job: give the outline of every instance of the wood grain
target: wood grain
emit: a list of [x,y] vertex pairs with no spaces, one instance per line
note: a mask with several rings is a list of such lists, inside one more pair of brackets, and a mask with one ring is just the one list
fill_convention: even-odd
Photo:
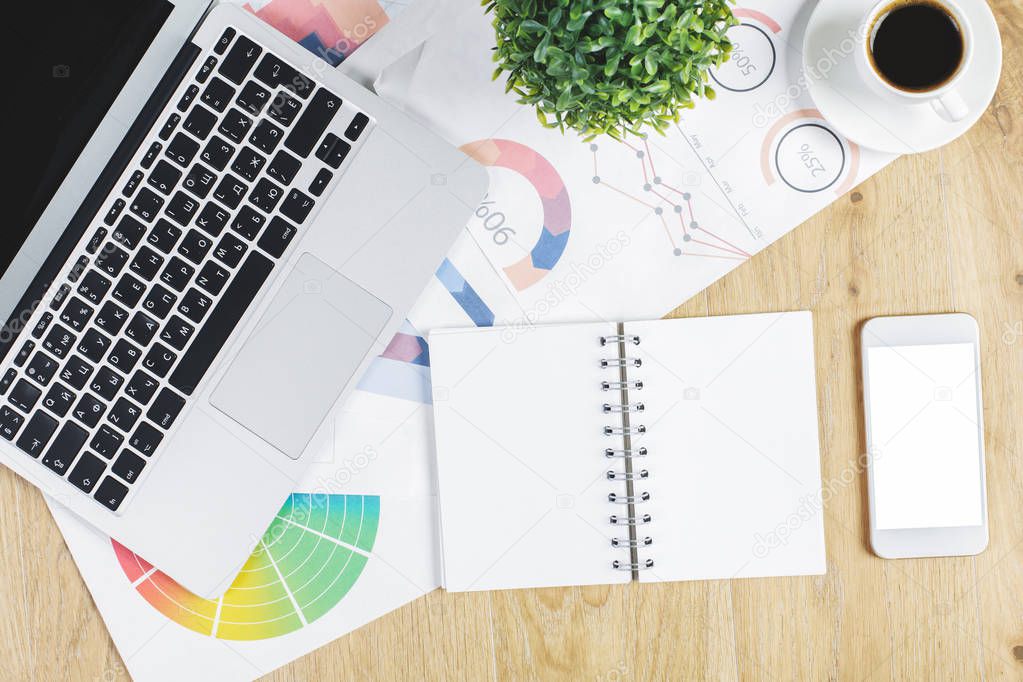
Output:
[[[1023,680],[1023,336],[1014,332],[1023,319],[1023,9],[1018,0],[992,1],[1004,39],[1005,66],[996,100],[969,134],[939,151],[901,159],[673,313],[682,316],[811,308],[814,314],[824,482],[831,493],[825,505],[828,575],[817,577],[534,590],[470,594],[435,592],[271,674],[269,680],[357,679],[577,680],[674,679],[751,680]],[[866,542],[865,476],[857,461],[864,448],[857,338],[859,324],[877,314],[954,311],[973,313],[981,325],[991,537],[990,547],[976,558],[887,562],[872,556]],[[39,493],[4,469],[0,474],[0,653],[0,679],[126,680],[127,675]]]

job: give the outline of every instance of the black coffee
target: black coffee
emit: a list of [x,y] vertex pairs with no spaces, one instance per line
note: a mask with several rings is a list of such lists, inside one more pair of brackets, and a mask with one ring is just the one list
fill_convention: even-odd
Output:
[[940,4],[923,0],[902,0],[894,2],[876,19],[871,31],[870,54],[875,69],[886,81],[896,88],[913,92],[925,92],[940,87],[956,73],[964,54],[965,47],[959,25],[953,16]]

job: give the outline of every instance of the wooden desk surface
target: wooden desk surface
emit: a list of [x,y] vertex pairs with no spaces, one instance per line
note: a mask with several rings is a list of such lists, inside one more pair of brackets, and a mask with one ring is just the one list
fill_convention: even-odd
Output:
[[[867,546],[865,474],[857,473],[850,484],[837,484],[826,508],[828,575],[819,577],[449,594],[439,590],[276,672],[270,680],[353,679],[558,679],[871,680],[1023,679],[1023,52],[1023,7],[1018,0],[994,0],[1004,44],[1005,66],[996,100],[969,134],[939,151],[901,159],[677,310],[683,316],[811,308],[814,314],[824,481],[839,481],[853,471],[864,446],[855,332],[864,319],[883,314],[965,311],[975,315],[981,325],[991,542],[979,557],[893,562],[874,558]],[[3,468],[0,472],[0,614],[0,678],[102,680],[128,679],[124,668],[39,492]]]

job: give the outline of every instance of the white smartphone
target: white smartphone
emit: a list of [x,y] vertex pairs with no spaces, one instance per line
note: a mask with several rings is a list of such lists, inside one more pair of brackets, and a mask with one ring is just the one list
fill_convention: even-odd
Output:
[[879,557],[892,558],[975,555],[988,545],[988,533],[979,337],[976,320],[965,313],[911,316],[877,317],[864,324],[861,333],[863,385],[866,434],[871,547]]

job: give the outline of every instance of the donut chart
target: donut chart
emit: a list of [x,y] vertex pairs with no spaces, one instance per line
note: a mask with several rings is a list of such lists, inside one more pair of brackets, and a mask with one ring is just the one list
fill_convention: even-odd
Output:
[[536,151],[527,146],[511,140],[494,138],[481,140],[461,146],[462,151],[486,167],[503,168],[516,172],[529,182],[540,198],[543,212],[543,223],[538,241],[527,256],[503,269],[516,290],[521,291],[541,281],[553,268],[564,254],[571,228],[571,203],[566,186],[560,175],[550,162]]
[[122,545],[112,540],[115,554],[127,578],[142,598],[167,618],[199,634],[225,640],[250,641],[278,637],[298,630],[329,612],[352,588],[368,561],[378,530],[381,500],[375,496],[294,493],[286,502],[229,589],[218,600],[205,599],[190,592]]

